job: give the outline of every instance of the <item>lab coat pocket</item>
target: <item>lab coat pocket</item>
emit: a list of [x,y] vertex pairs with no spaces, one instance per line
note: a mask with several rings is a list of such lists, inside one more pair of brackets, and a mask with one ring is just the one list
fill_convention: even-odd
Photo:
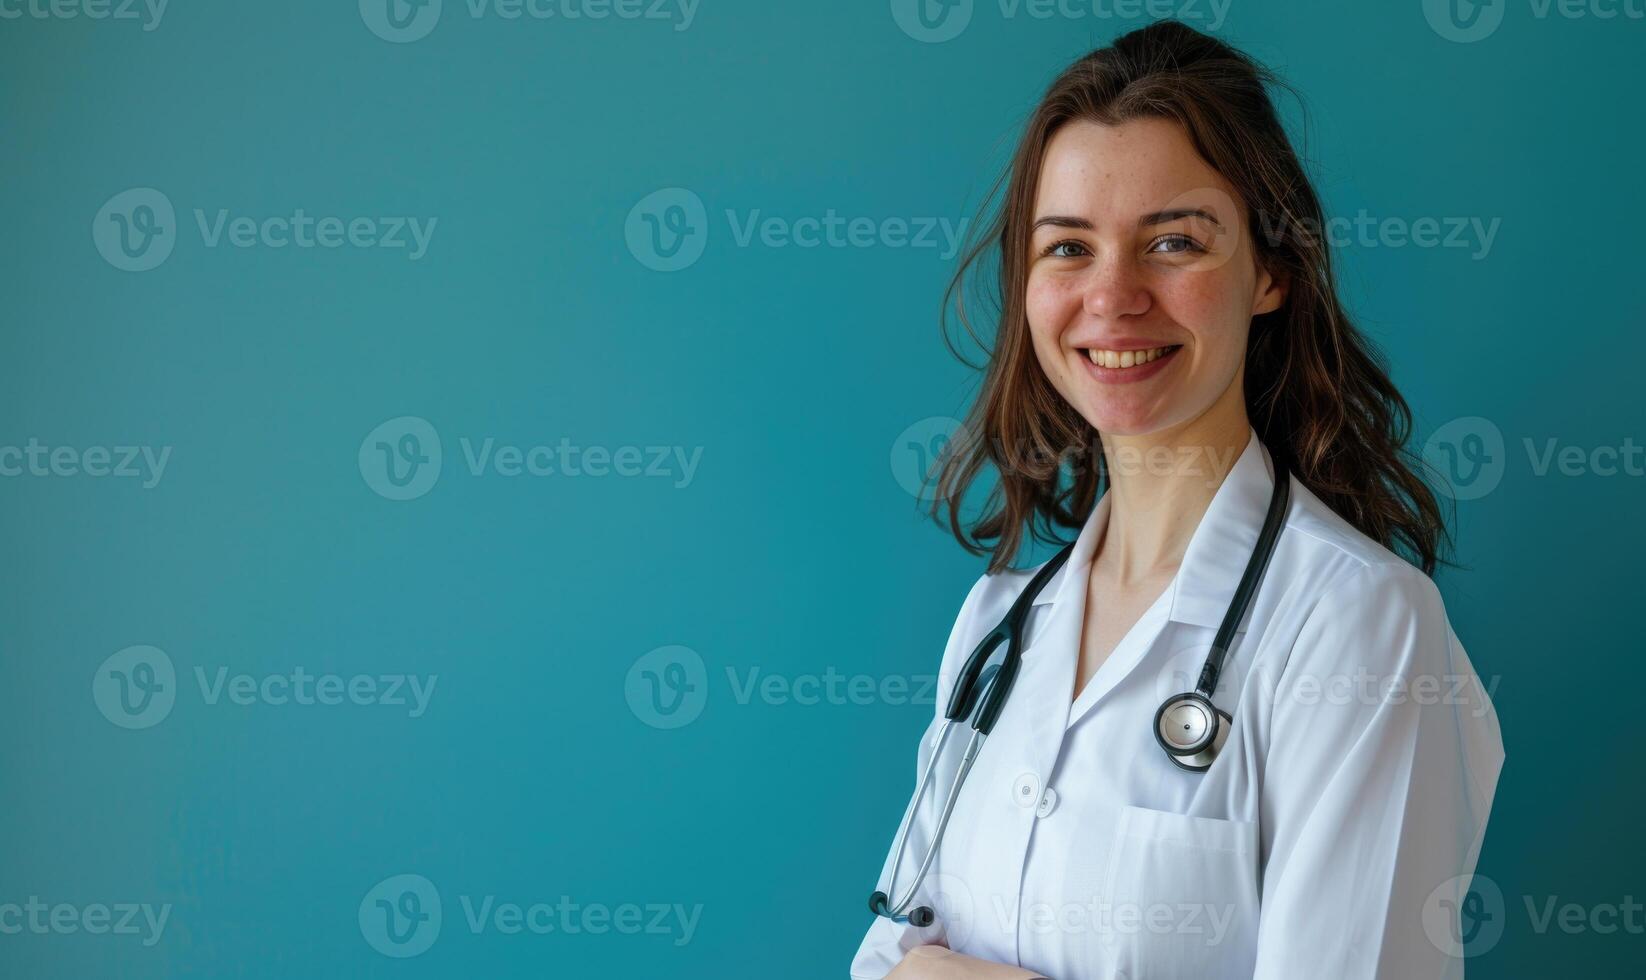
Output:
[[1257,825],[1252,822],[1205,818],[1126,805],[1120,814],[1104,879],[1105,921],[1100,935],[1116,975],[1156,978],[1192,978],[1250,977],[1253,970],[1259,906],[1257,874],[1259,854]]

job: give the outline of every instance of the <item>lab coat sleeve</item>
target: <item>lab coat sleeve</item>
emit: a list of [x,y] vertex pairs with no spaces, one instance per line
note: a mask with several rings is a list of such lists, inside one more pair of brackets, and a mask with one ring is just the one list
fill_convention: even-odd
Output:
[[1463,977],[1463,962],[1434,938],[1437,891],[1474,871],[1504,754],[1496,712],[1447,620],[1438,589],[1422,572],[1402,562],[1367,565],[1323,596],[1303,624],[1275,690],[1261,796],[1264,860],[1255,980],[1317,976],[1356,980],[1441,980]]
[[[895,968],[909,949],[926,944],[948,945],[941,914],[931,927],[918,928],[869,913],[865,894],[864,914],[872,920],[849,969],[853,980],[878,980]],[[979,600],[990,577],[984,576],[973,585],[951,630],[939,671],[933,717],[919,741],[911,800],[942,727],[944,711],[957,674],[976,642],[972,635],[981,632],[972,627]],[[905,890],[929,844],[943,794],[954,771],[940,764],[920,810],[914,813],[897,886]],[[890,842],[875,889],[890,892],[891,865],[896,838]],[[959,754],[954,742],[962,736],[956,731],[945,748],[945,758],[953,759]],[[926,895],[934,885],[929,879],[921,894]]]

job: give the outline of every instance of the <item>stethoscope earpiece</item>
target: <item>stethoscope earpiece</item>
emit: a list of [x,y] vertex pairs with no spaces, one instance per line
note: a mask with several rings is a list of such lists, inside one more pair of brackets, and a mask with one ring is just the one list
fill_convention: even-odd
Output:
[[903,917],[908,923],[918,928],[924,928],[931,925],[935,920],[934,910],[928,906],[921,906],[911,909],[905,917],[896,916],[888,907],[890,900],[884,891],[874,891],[869,900],[869,908],[875,915],[888,917],[895,921]]
[[871,894],[868,904],[871,912],[878,916],[885,914],[886,906],[888,902],[888,898],[885,892],[877,890]]

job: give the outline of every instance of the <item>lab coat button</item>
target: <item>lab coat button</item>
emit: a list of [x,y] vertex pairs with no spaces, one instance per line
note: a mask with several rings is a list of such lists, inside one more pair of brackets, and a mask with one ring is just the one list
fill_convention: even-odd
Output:
[[1037,816],[1043,818],[1049,815],[1057,806],[1058,795],[1054,789],[1047,787],[1040,799],[1037,809]]
[[1020,806],[1026,808],[1033,808],[1038,804],[1040,790],[1038,778],[1033,773],[1026,773],[1019,776],[1013,785],[1012,792],[1014,801]]

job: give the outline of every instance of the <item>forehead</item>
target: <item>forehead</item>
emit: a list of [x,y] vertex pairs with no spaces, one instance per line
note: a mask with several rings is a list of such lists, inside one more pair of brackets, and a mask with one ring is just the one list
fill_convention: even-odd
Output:
[[1233,187],[1198,155],[1186,131],[1176,122],[1148,117],[1112,125],[1081,119],[1066,124],[1053,135],[1043,161],[1036,196],[1036,217],[1055,214],[1083,218],[1099,223],[1105,220],[1130,220],[1184,197],[1209,190],[1233,197]]

